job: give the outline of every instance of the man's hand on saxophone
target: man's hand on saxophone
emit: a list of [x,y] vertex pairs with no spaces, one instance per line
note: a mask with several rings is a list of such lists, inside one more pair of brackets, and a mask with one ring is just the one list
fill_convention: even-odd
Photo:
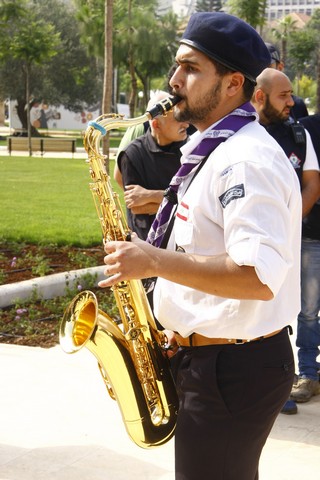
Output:
[[131,242],[116,241],[106,242],[104,249],[107,254],[104,258],[104,262],[107,266],[104,273],[109,277],[99,282],[99,287],[110,287],[122,281],[127,280],[147,278],[152,276],[156,276],[157,257],[159,253],[159,249],[138,238],[137,234],[131,233]]

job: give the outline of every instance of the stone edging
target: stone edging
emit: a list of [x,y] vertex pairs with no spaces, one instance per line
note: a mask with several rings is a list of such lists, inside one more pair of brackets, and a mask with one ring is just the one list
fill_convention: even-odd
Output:
[[97,274],[96,283],[105,278],[104,272],[105,266],[101,266],[97,267],[94,267],[53,274],[10,284],[0,285],[0,309],[15,304],[17,300],[22,301],[30,298],[36,289],[38,296],[44,299],[50,299],[55,297],[64,295],[67,286],[73,287],[73,283],[84,275],[89,274],[93,276]]

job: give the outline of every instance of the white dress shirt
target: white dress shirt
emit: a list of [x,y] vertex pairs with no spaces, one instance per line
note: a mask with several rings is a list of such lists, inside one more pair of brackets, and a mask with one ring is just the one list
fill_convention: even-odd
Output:
[[[253,266],[261,282],[269,286],[275,297],[269,301],[229,299],[208,294],[159,278],[154,293],[155,316],[164,327],[178,332],[185,337],[195,332],[208,337],[249,339],[268,334],[293,322],[300,310],[301,193],[297,176],[282,149],[272,137],[255,121],[245,126],[215,149],[187,189],[187,181],[179,188],[179,203],[173,230],[167,249],[183,250],[189,253],[211,256],[227,253],[237,265]],[[204,133],[196,132],[182,149],[182,162],[201,140]]]

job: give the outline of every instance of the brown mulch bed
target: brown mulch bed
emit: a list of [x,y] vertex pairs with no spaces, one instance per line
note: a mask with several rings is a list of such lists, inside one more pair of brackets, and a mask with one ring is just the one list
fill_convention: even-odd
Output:
[[[24,303],[0,309],[0,343],[35,346],[49,348],[59,343],[59,326],[65,309],[73,297],[78,293],[77,289],[88,289],[94,291],[97,295],[100,309],[100,302],[106,302],[106,309],[114,308],[113,294],[108,290],[102,290],[92,286],[93,278],[81,280],[82,285],[69,291],[66,297],[60,297],[50,300],[31,298]],[[44,247],[24,244],[0,244],[0,285],[9,284],[56,273],[102,265],[104,254],[102,246],[98,246],[89,248],[48,246]]]

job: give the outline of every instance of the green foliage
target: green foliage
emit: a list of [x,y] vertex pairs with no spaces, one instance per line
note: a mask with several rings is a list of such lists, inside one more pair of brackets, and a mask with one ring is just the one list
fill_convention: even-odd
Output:
[[[30,95],[51,105],[63,104],[67,108],[74,111],[80,111],[88,105],[101,105],[103,82],[105,0],[74,0],[74,2],[65,2],[61,0],[13,0],[2,1],[0,9],[0,23],[6,27],[0,30],[0,97],[18,99],[18,116],[26,128],[25,111],[26,98],[24,72],[20,49],[20,57],[9,52],[7,38],[12,38],[11,31],[17,36],[16,48],[23,45],[29,49],[39,46],[39,42],[25,42],[22,26],[33,31],[35,27],[46,34],[41,46],[44,47],[54,34],[59,36],[59,45],[55,45],[58,54],[53,56],[53,50],[46,55],[39,57],[40,64],[32,51],[34,62],[30,76]],[[173,61],[177,45],[177,33],[179,26],[177,16],[172,13],[160,17],[156,14],[157,0],[119,0],[114,2],[113,43],[114,68],[119,72],[117,84],[122,82],[123,73],[129,71],[129,48],[132,52],[131,65],[140,83],[138,89],[144,89],[146,102],[153,79],[166,76]],[[118,90],[128,92],[129,88],[124,83]],[[131,9],[130,18],[127,10],[130,3]]]
[[296,21],[289,16],[285,17],[279,21],[277,26],[271,30],[273,34],[280,46],[281,56],[285,66],[285,71],[290,78],[298,77],[297,81],[297,85],[301,85],[298,81],[302,73],[313,79],[314,83],[307,96],[311,102],[310,104],[311,110],[320,111],[320,39],[319,35],[320,23],[320,9],[316,9],[311,18],[304,28],[300,29],[297,28]]
[[88,268],[96,266],[96,263],[94,259],[88,256],[83,252],[80,251],[75,253],[73,251],[68,254],[69,260],[78,265],[78,268]]
[[275,37],[279,40],[288,39],[291,35],[297,28],[296,24],[297,22],[296,20],[292,19],[292,17],[288,15],[278,20],[278,23],[276,27],[272,29],[272,31]]
[[249,23],[252,27],[256,28],[265,24],[265,15],[267,4],[266,0],[229,0],[227,4],[230,8],[230,13],[235,15]]
[[300,30],[292,31],[288,52],[289,57],[291,65],[294,70],[295,74],[300,76],[305,69],[308,61],[310,60],[316,46],[316,41],[315,37],[311,31],[307,29]]
[[[0,37],[0,58],[3,62],[8,58],[14,58],[30,65],[34,63],[39,64],[43,63],[58,53],[58,48],[60,44],[60,35],[56,32],[53,24],[46,22],[42,18],[38,18],[37,12],[33,9],[28,8],[28,4],[22,3],[17,9],[16,2],[7,2],[0,7],[1,34]],[[10,42],[7,41],[10,37]]]
[[66,285],[65,295],[46,300],[41,298],[36,288],[33,291],[30,297],[22,301],[17,299],[14,306],[3,309],[0,309],[0,321],[1,341],[26,345],[33,345],[45,347],[53,346],[59,342],[59,329],[61,320],[72,299],[81,291],[85,289],[89,289],[96,295],[99,307],[99,309],[106,313],[117,322],[120,318],[113,294],[111,289],[99,289],[95,287],[96,281],[96,276],[88,274],[75,280],[72,285]]
[[33,63],[40,65],[58,53],[59,39],[59,34],[55,32],[54,26],[41,21],[28,19],[27,22],[20,23],[20,31],[16,32],[12,35],[9,47],[6,51],[8,55],[15,59],[21,60],[30,65]]
[[[159,17],[156,13],[157,1],[153,0],[120,0],[114,2],[113,21],[113,51],[114,67],[117,71],[120,84],[119,91],[127,91],[131,89],[133,81],[140,81],[137,90],[143,89],[145,102],[149,97],[149,93],[153,80],[161,77],[165,78],[173,61],[177,46],[177,32],[180,26],[176,15],[171,12],[164,16]],[[88,50],[102,59],[104,54],[103,24],[104,20],[104,0],[75,0],[78,10],[77,18],[81,24],[81,33],[82,41],[86,43]],[[128,72],[134,72],[135,79],[128,76]],[[128,87],[128,77],[131,83]]]
[[293,89],[296,94],[304,99],[308,99],[307,103],[309,104],[307,106],[310,113],[316,111],[316,96],[317,90],[316,81],[310,77],[306,75],[302,75],[301,77],[296,77],[292,83],[293,85]]
[[[79,28],[72,5],[59,0],[20,1],[3,2],[0,7],[0,21],[6,26],[0,30],[0,96],[4,98],[8,97],[18,99],[18,114],[24,126],[23,112],[25,112],[26,94],[24,60],[23,55],[32,56],[33,64],[30,74],[30,95],[53,105],[63,105],[73,111],[80,111],[87,105],[94,105],[100,100],[102,80],[101,74],[102,70],[94,58],[88,57],[85,47],[80,43]],[[10,21],[4,21],[10,15]],[[14,39],[8,43],[8,38]],[[11,52],[14,47],[16,53]]]
[[105,0],[93,0],[89,1],[85,0],[74,0],[76,7],[76,18],[79,23],[79,28],[81,36],[81,41],[87,50],[89,55],[93,55],[97,58],[103,59],[104,55],[104,24],[105,18],[104,14]]
[[[312,30],[313,30],[319,34],[320,22],[320,8],[316,8],[318,9],[315,9],[312,15],[310,22],[308,23],[306,28]],[[319,35],[317,36],[318,42],[320,42],[320,40]]]

